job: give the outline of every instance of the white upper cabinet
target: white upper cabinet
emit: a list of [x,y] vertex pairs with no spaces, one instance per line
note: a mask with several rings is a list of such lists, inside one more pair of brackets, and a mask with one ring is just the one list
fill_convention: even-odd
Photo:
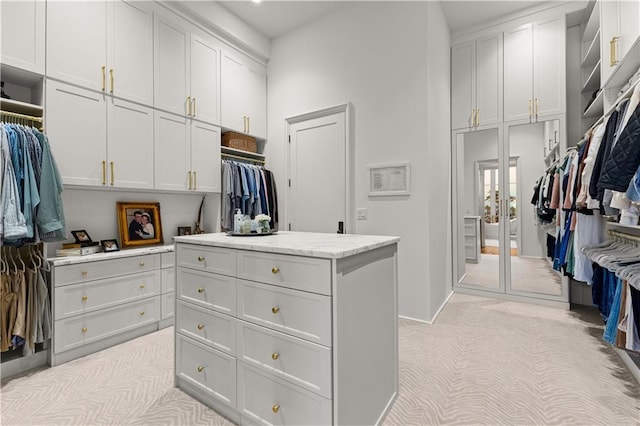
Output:
[[640,35],[640,2],[637,0],[611,0],[611,1],[600,1],[601,47],[602,64],[601,71],[601,80],[604,84],[622,59],[627,53]]
[[214,124],[220,124],[220,45],[214,38],[201,33],[196,33],[195,28],[183,20],[173,17],[169,19],[158,16],[156,20],[155,67],[155,108]]
[[224,49],[222,53],[221,74],[221,96],[222,126],[229,129],[248,134],[261,138],[266,138],[266,67],[244,55],[230,49]]
[[1,63],[43,75],[45,70],[45,2],[38,0],[24,0],[22,1],[2,1],[1,6],[1,36],[2,44],[0,47]]
[[565,25],[564,16],[547,18],[532,22],[504,32],[504,121],[512,121],[526,119],[537,121],[539,117],[558,114],[565,112]]
[[147,105],[153,105],[153,17],[151,12],[144,9],[144,2],[119,1],[86,1],[78,2],[56,1],[47,3],[47,76],[69,83]]
[[204,123],[193,121],[190,128],[191,156],[192,190],[202,192],[221,192],[220,138],[221,138],[220,128]]
[[481,125],[498,123],[502,121],[502,34],[498,34],[458,45],[452,48],[452,125],[453,129],[476,127]]

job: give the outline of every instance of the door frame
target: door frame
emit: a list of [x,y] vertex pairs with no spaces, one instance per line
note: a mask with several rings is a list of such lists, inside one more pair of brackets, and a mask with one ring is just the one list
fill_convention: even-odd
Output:
[[[345,120],[345,174],[344,190],[345,198],[344,202],[345,208],[344,229],[344,233],[355,233],[355,137],[354,106],[349,102],[313,111],[292,116],[285,118],[286,126],[286,140],[288,141],[286,153],[286,178],[285,182],[289,182],[291,178],[291,147],[290,143],[291,131],[291,127],[293,124],[337,114],[343,113]],[[286,229],[289,230],[290,220],[290,206],[288,185],[285,194]]]

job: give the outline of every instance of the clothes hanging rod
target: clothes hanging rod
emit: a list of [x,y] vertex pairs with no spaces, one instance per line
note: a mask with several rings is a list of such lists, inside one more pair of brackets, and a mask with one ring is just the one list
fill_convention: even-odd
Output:
[[253,159],[248,157],[244,157],[236,155],[224,153],[221,153],[221,156],[229,158],[232,158],[250,162],[253,162],[261,164],[265,164],[266,162],[265,160],[257,159]]
[[627,234],[623,232],[614,230],[608,230],[609,235],[610,235],[615,238],[620,238],[624,240],[627,240],[636,242],[640,242],[640,237],[633,235]]
[[8,111],[0,110],[0,114],[6,116],[19,118],[28,120],[29,121],[39,122],[43,122],[43,118],[24,114],[16,113]]

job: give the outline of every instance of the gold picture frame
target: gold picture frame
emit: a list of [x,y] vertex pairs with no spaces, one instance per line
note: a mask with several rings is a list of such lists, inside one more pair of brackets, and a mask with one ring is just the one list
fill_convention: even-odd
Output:
[[117,209],[118,225],[121,244],[121,248],[130,248],[151,245],[163,244],[163,239],[160,210],[160,204],[157,202],[117,202]]

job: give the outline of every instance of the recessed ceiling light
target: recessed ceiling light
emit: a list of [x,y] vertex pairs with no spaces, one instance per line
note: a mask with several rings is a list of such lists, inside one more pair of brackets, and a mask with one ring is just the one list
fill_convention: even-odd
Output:
[[261,3],[261,0],[252,0],[252,2],[257,3],[255,4]]

